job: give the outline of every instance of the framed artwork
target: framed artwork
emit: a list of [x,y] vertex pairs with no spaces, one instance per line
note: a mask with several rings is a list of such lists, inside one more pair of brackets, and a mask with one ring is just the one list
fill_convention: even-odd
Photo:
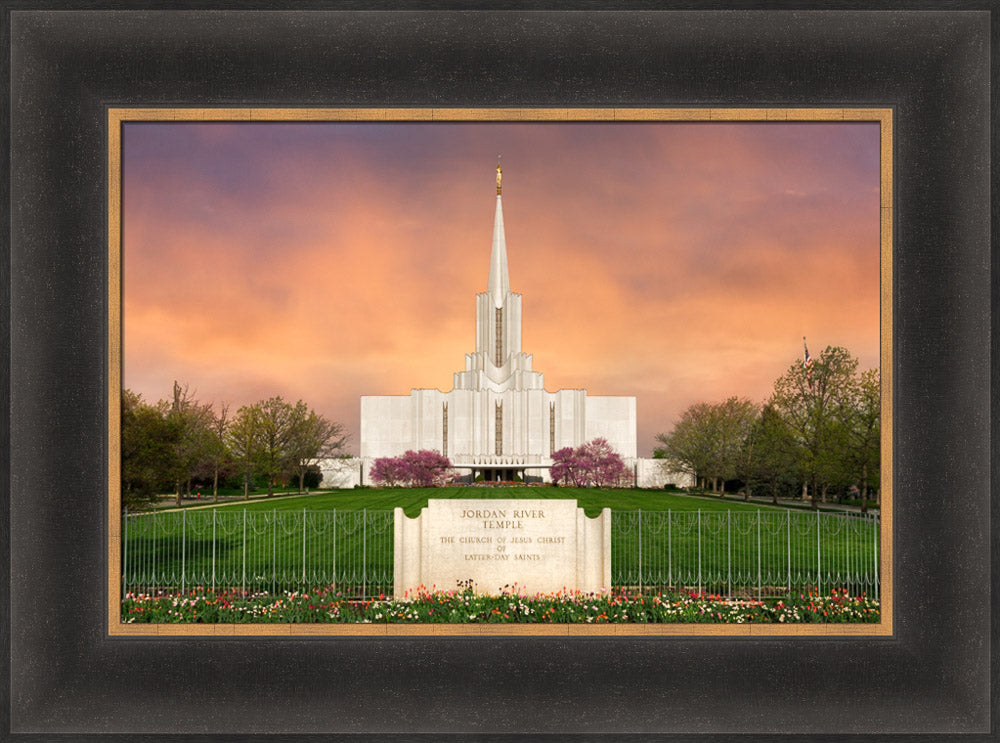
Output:
[[[569,740],[608,735],[639,739],[729,739],[746,735],[993,736],[995,600],[990,584],[996,469],[990,450],[992,370],[990,244],[991,11],[673,11],[603,12],[584,8],[546,11],[186,10],[61,10],[7,6],[10,151],[10,495],[3,507],[9,538],[9,716],[5,733],[14,740],[61,733],[97,740],[109,735],[329,739],[357,736],[463,738],[548,736]],[[893,283],[881,307],[891,310],[892,458],[883,464],[892,485],[891,632],[878,636],[460,636],[327,636],[124,636],[108,627],[113,534],[108,471],[117,454],[108,440],[112,349],[108,238],[115,228],[107,202],[117,174],[109,159],[110,111],[155,119],[163,110],[697,109],[725,110],[889,110],[892,142],[891,252],[881,254]]]
[[[458,487],[434,491],[430,498],[479,499],[485,490],[465,487],[504,478],[544,485],[548,455],[576,440],[584,424],[626,457],[629,483],[648,491],[633,514],[611,509],[608,565],[618,604],[661,600],[650,587],[688,586],[693,593],[749,599],[847,591],[878,597],[881,622],[859,624],[791,622],[645,623],[606,624],[607,611],[556,624],[419,621],[425,634],[516,634],[892,634],[891,470],[880,483],[879,521],[860,513],[746,512],[700,512],[715,503],[699,500],[673,517],[660,480],[681,478],[650,458],[660,430],[700,399],[767,399],[775,379],[802,362],[797,331],[813,328],[843,350],[853,377],[871,367],[885,420],[881,459],[891,460],[892,122],[889,109],[110,109],[109,115],[109,193],[109,264],[123,269],[109,276],[110,338],[109,369],[123,371],[122,388],[151,402],[200,378],[192,413],[210,415],[228,440],[220,413],[275,394],[308,399],[349,432],[343,459],[318,461],[322,473],[342,492],[291,501],[295,513],[278,513],[284,502],[189,492],[189,514],[174,508],[119,517],[134,468],[127,462],[109,475],[109,631],[113,634],[251,634],[255,628],[219,621],[142,622],[187,585],[209,596],[197,615],[258,590],[287,602],[276,580],[318,604],[338,589],[360,600],[405,592],[389,582],[389,521],[398,491],[347,491],[370,483],[374,459],[421,448],[449,455]],[[457,579],[500,572],[497,585],[526,585],[532,567],[559,592],[575,574],[558,576],[559,555],[510,522],[499,532],[462,538],[509,545],[440,555],[423,540],[411,556],[397,538],[395,563],[438,562]],[[352,622],[255,623],[266,634],[413,634],[417,627],[376,621],[392,608],[375,609]],[[501,165],[479,168],[488,215],[480,231],[493,233],[493,250],[475,251],[475,160],[490,148],[507,150],[507,218],[501,207]],[[487,274],[506,291],[468,333],[457,332],[456,320]],[[459,360],[474,335],[477,348],[465,365],[510,377],[510,383],[480,382],[475,371],[458,372],[451,393],[440,372],[448,357]],[[108,415],[111,450],[132,451],[137,445],[121,441],[120,390],[113,379]],[[578,389],[597,376],[603,387],[579,393],[548,391],[538,365]],[[879,428],[867,424],[873,485],[878,482]],[[808,378],[807,393],[832,397],[833,380]],[[535,497],[573,499],[579,492],[535,489]],[[524,329],[543,352],[525,356]],[[304,352],[276,352],[290,335]],[[416,388],[409,395],[377,396],[372,392]],[[495,559],[477,572],[470,558]],[[482,437],[485,419],[496,437]]]

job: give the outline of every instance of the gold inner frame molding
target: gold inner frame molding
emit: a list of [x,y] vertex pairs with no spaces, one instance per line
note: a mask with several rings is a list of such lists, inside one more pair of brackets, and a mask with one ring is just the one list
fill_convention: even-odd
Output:
[[[108,634],[112,636],[441,636],[595,636],[648,637],[654,636],[789,637],[891,636],[893,632],[892,366],[893,112],[888,108],[335,108],[167,108],[110,108],[107,113],[108,277],[108,462],[108,543],[107,548]],[[564,625],[413,624],[127,624],[120,622],[121,586],[120,406],[122,377],[121,215],[121,127],[128,122],[173,122],[484,122],[769,122],[877,122],[880,126],[880,298],[882,435],[880,568],[881,572],[881,621],[876,624],[763,624]]]

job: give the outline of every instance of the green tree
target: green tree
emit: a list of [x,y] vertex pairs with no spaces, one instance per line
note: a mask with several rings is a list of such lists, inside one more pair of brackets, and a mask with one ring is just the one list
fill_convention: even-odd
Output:
[[261,439],[262,431],[259,406],[255,404],[240,407],[235,418],[231,422],[226,433],[226,440],[228,448],[235,462],[239,467],[243,477],[243,490],[244,500],[249,498],[250,483],[254,475],[262,445]]
[[294,406],[277,396],[257,403],[259,428],[260,433],[258,459],[260,471],[267,479],[267,496],[272,497],[276,479],[290,467],[292,462],[291,446],[298,414]]
[[167,417],[177,430],[178,436],[175,446],[176,453],[174,475],[176,505],[181,506],[183,490],[190,496],[191,488],[191,480],[197,468],[203,461],[206,453],[211,445],[212,433],[210,429],[210,423],[212,416],[211,405],[201,405],[189,391],[187,384],[183,387],[175,380],[173,387],[172,401]]
[[860,485],[861,511],[867,513],[869,488],[872,484],[877,488],[880,480],[881,430],[881,391],[880,374],[878,368],[864,371],[851,387],[847,410],[847,459],[853,470],[854,478]]
[[724,494],[726,479],[734,478],[745,464],[740,460],[751,452],[746,446],[757,410],[752,402],[744,398],[731,397],[719,404],[697,403],[686,409],[670,434],[658,434],[657,439],[663,446],[657,451],[674,469],[691,474],[696,479],[711,480],[711,490]]
[[661,433],[655,439],[663,445],[657,451],[674,470],[690,474],[694,479],[696,484],[707,476],[713,465],[713,433],[711,423],[711,405],[703,402],[692,405],[684,411],[680,419],[669,434]]
[[132,509],[145,507],[170,481],[176,468],[175,458],[178,435],[177,427],[167,417],[167,404],[163,402],[153,405],[144,402],[141,396],[125,388],[122,392],[121,419],[121,488],[123,506]]
[[804,483],[811,487],[812,507],[817,508],[820,486],[826,486],[836,469],[842,452],[843,430],[842,410],[846,407],[858,362],[843,347],[827,347],[815,362],[811,374],[803,364],[796,362],[777,380],[769,403],[782,419],[797,443],[797,464]]
[[777,505],[779,483],[795,471],[799,456],[798,445],[792,432],[781,416],[772,405],[767,404],[762,407],[761,412],[754,425],[754,453],[752,469],[753,479],[767,484],[771,490],[772,502]]
[[229,407],[227,403],[222,403],[218,415],[212,410],[208,425],[209,435],[205,452],[205,462],[212,472],[213,484],[213,501],[218,502],[218,486],[220,471],[224,467],[230,456],[226,441],[227,430],[231,422],[228,415]]
[[348,437],[344,432],[343,426],[338,423],[331,422],[308,407],[300,400],[293,409],[293,418],[291,435],[289,439],[289,456],[298,481],[298,491],[303,492],[304,479],[309,467],[316,464],[318,459],[334,456],[344,448]]
[[[748,474],[753,460],[754,449],[752,436],[754,423],[758,412],[755,404],[744,398],[731,397],[723,402],[712,406],[711,423],[715,431],[713,438],[715,448],[713,480],[718,480],[720,496],[724,495],[726,480]],[[748,494],[750,486],[748,482],[745,490]]]

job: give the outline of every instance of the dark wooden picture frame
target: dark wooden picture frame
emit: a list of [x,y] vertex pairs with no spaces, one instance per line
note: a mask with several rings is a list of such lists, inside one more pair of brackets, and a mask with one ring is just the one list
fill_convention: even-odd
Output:
[[[566,739],[603,733],[650,738],[697,734],[727,739],[741,733],[992,734],[989,687],[996,662],[984,652],[992,633],[991,543],[997,516],[990,502],[997,475],[988,444],[997,424],[990,408],[990,297],[990,40],[996,24],[989,12],[461,12],[59,11],[9,6],[10,167],[10,499],[3,499],[10,553],[8,734],[65,733],[105,740],[107,733],[265,736],[282,732],[317,739],[323,734],[549,734]],[[144,105],[410,107],[809,106],[888,107],[894,111],[894,459],[894,623],[891,637],[831,638],[552,637],[126,638],[107,635],[107,282],[107,108]]]

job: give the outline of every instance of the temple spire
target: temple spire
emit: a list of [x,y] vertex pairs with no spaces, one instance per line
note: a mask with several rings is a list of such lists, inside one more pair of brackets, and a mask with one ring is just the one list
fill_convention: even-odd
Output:
[[510,286],[503,220],[501,196],[501,168],[498,163],[497,170],[497,196],[487,291],[491,296],[495,307],[501,307],[505,303],[506,297],[510,292]]

